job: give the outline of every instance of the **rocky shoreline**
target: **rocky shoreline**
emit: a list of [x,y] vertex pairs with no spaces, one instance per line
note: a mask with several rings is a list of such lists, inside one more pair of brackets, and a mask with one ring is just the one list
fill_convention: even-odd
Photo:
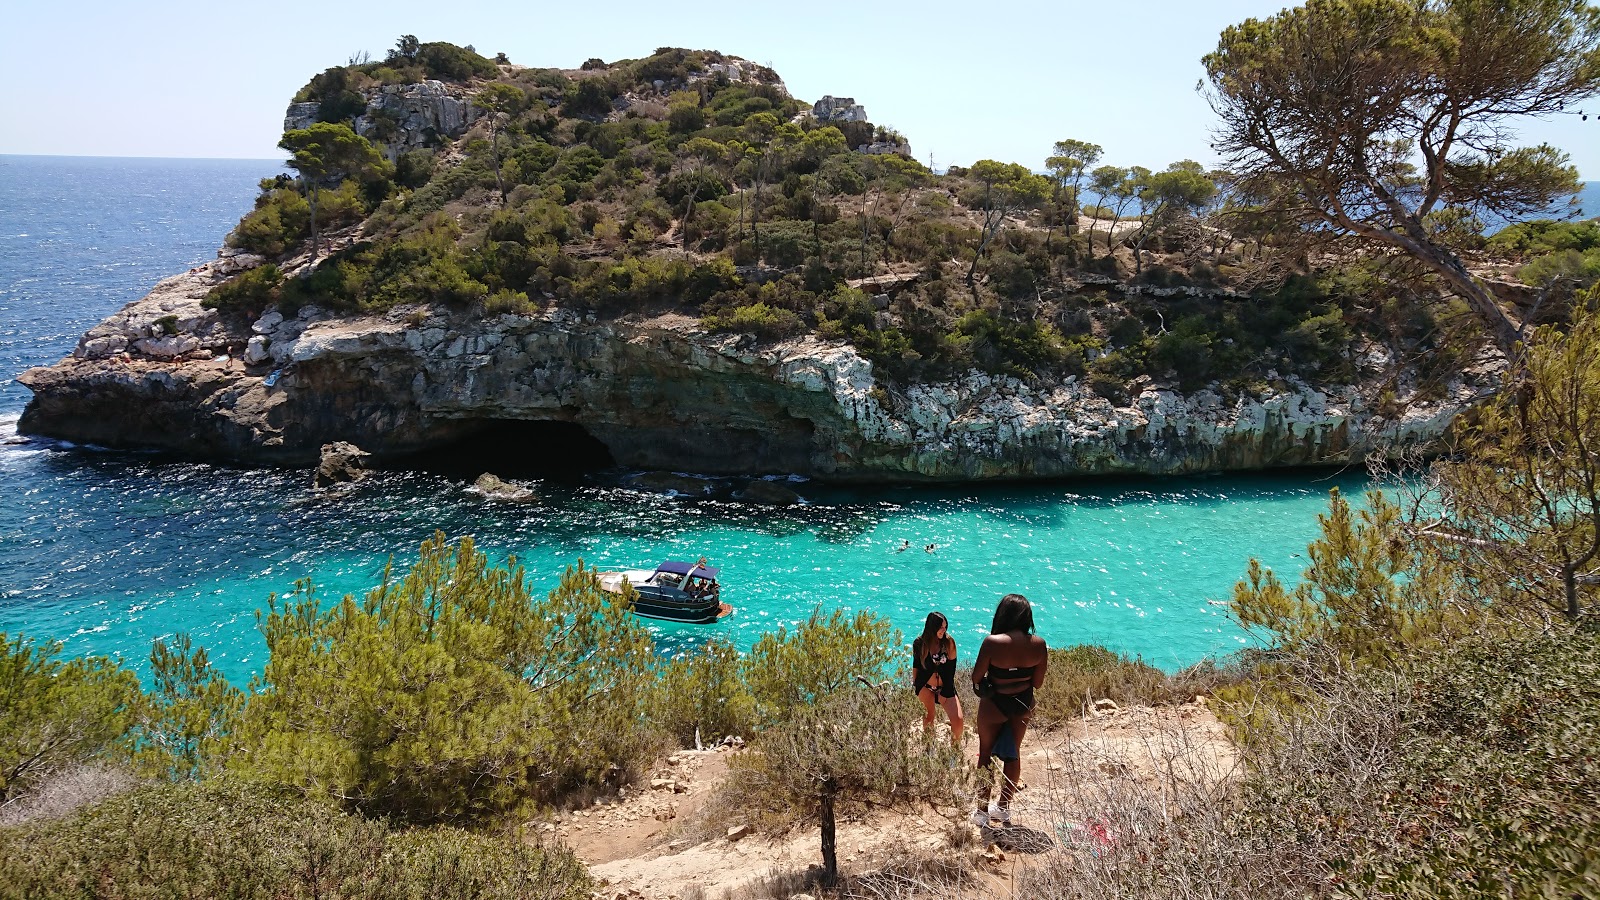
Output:
[[[157,448],[195,457],[253,465],[315,465],[323,444],[348,440],[381,460],[451,444],[496,421],[567,423],[593,436],[620,466],[732,475],[791,473],[838,482],[939,482],[1129,474],[1175,474],[1356,463],[1377,449],[1432,447],[1458,415],[1494,390],[1498,366],[1492,359],[1462,375],[1441,400],[1399,396],[1394,417],[1380,415],[1370,385],[1325,386],[1282,378],[1260,395],[1227,398],[1213,389],[1187,394],[1135,382],[1126,405],[1114,405],[1074,379],[1047,387],[974,371],[955,381],[888,390],[873,378],[872,365],[849,346],[808,337],[764,346],[747,337],[707,334],[695,319],[679,315],[601,321],[555,308],[530,316],[473,317],[430,307],[401,307],[381,316],[336,317],[310,306],[287,318],[273,309],[246,327],[201,306],[210,288],[260,260],[225,250],[217,260],[170,278],[84,335],[72,356],[19,377],[35,393],[18,427],[25,433],[116,447]],[[1376,351],[1360,365],[1375,374],[1388,362]]]

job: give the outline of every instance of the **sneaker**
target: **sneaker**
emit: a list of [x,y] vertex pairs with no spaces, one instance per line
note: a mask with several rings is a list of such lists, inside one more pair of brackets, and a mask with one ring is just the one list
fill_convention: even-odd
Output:
[[992,807],[989,813],[991,819],[997,820],[1005,827],[1011,826],[1011,810],[1008,808]]
[[975,826],[981,828],[989,828],[990,820],[989,814],[983,808],[978,808],[973,810],[969,817],[969,821]]

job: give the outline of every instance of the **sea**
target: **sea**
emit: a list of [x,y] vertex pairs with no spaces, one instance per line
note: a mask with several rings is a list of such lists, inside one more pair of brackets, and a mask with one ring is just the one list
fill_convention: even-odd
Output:
[[267,660],[256,616],[270,597],[309,579],[324,599],[371,590],[389,563],[402,570],[433,533],[472,537],[496,561],[516,560],[537,590],[553,588],[566,568],[579,563],[610,570],[705,557],[717,567],[734,614],[711,626],[648,622],[662,653],[692,653],[716,637],[748,650],[762,635],[838,609],[886,616],[908,641],[932,610],[947,614],[961,654],[970,658],[1003,594],[1022,593],[1033,601],[1039,632],[1053,645],[1097,643],[1169,670],[1233,653],[1255,640],[1228,617],[1226,603],[1253,556],[1291,581],[1300,571],[1331,488],[1358,496],[1370,488],[1359,470],[1317,470],[1170,478],[1100,478],[1028,484],[851,488],[796,481],[804,505],[772,508],[638,492],[619,485],[621,472],[602,472],[541,482],[542,503],[526,506],[492,502],[467,491],[467,481],[434,471],[384,471],[344,492],[317,492],[309,470],[240,468],[19,436],[15,426],[29,395],[15,376],[70,354],[80,334],[169,275],[213,257],[224,235],[251,206],[259,180],[281,171],[278,161],[0,156],[0,633],[61,642],[63,654],[112,654],[145,674],[152,640],[187,632],[235,683],[244,684]]

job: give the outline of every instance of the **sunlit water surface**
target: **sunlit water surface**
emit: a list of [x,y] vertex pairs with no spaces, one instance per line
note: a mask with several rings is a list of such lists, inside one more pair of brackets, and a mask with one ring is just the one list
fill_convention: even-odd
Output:
[[170,273],[203,261],[250,203],[256,180],[276,171],[273,162],[0,157],[0,443],[0,631],[61,639],[69,653],[116,653],[143,667],[151,640],[185,630],[209,650],[230,677],[242,681],[261,669],[266,651],[255,619],[267,596],[310,577],[327,597],[371,588],[391,554],[402,567],[436,528],[453,537],[470,533],[493,558],[518,557],[536,587],[553,587],[564,567],[580,559],[605,569],[704,556],[720,567],[734,615],[711,627],[649,623],[664,650],[685,650],[714,635],[748,648],[764,632],[805,619],[813,609],[871,610],[913,633],[929,610],[945,611],[965,656],[971,652],[1001,594],[1019,591],[1034,600],[1039,631],[1053,644],[1096,642],[1168,668],[1231,652],[1246,640],[1221,606],[1252,555],[1284,573],[1298,572],[1330,486],[1358,494],[1366,484],[1358,475],[1323,472],[930,489],[845,490],[800,483],[807,505],[780,510],[639,493],[595,480],[541,484],[541,505],[496,504],[467,492],[462,482],[426,473],[382,473],[343,492],[314,492],[306,470],[243,470],[15,438],[15,423],[28,394],[13,379],[25,367],[49,363],[69,352],[81,332]]

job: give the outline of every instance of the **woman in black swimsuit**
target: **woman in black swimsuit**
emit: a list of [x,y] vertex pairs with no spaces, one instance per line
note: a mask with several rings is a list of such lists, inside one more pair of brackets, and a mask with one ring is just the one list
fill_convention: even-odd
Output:
[[989,824],[991,817],[1009,825],[1011,799],[1020,777],[1020,749],[1033,710],[1035,689],[1044,683],[1048,666],[1048,651],[1045,641],[1035,635],[1031,606],[1021,594],[1008,594],[999,602],[990,633],[981,645],[972,673],[973,684],[980,697],[976,726],[979,740],[978,763],[980,770],[988,771],[996,739],[1009,724],[1017,752],[1016,758],[1003,760],[1004,782],[1001,787],[998,808],[988,808],[992,784],[988,781],[982,782],[981,805],[972,813],[972,821],[981,826]]
[[924,731],[932,727],[936,716],[935,708],[936,702],[944,707],[950,722],[952,740],[956,747],[960,747],[964,724],[960,702],[955,690],[956,644],[948,635],[946,616],[933,611],[927,617],[923,634],[912,643],[913,671],[913,690],[925,708]]

